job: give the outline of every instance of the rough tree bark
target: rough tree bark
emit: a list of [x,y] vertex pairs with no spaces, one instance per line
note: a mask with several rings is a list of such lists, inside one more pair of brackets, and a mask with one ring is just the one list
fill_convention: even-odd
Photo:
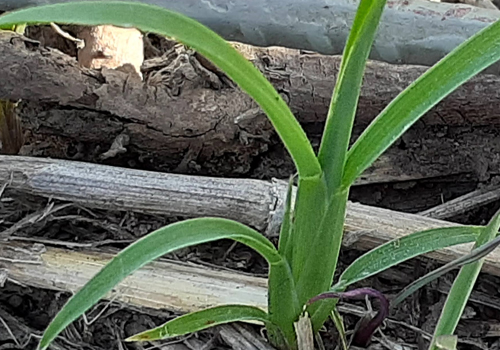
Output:
[[[96,69],[106,68],[123,70],[131,74],[137,74],[142,80],[142,74],[140,69],[144,60],[144,50],[142,33],[138,30],[134,28],[121,28],[109,25],[105,25],[89,27],[77,27],[79,39],[73,38],[63,31],[56,25],[52,23],[52,29],[62,36],[76,40],[80,40],[77,44],[78,52],[78,61],[81,67]],[[14,112],[15,104],[5,100],[0,107],[0,153],[9,154],[17,154],[23,144],[22,129],[17,117]],[[21,29],[14,30],[15,32],[23,34],[25,30],[24,24]]]
[[[214,71],[194,54],[179,46],[162,57],[146,61],[143,66],[144,82],[124,72],[106,69],[101,72],[79,68],[74,59],[8,33],[1,33],[0,38],[0,55],[5,59],[0,71],[0,98],[24,99],[25,103],[22,112],[25,127],[35,135],[36,154],[28,146],[23,153],[88,160],[108,158],[105,162],[113,164],[111,156],[126,151],[120,159],[130,160],[130,165],[143,168],[222,175],[254,176],[262,168],[273,168],[271,176],[285,177],[293,171],[293,166],[282,149],[270,125],[252,100],[228,81],[220,72]],[[462,174],[474,180],[485,180],[498,174],[500,145],[496,128],[498,124],[496,102],[499,96],[500,80],[497,76],[483,75],[468,83],[434,109],[416,125],[363,176],[360,183],[408,180]],[[261,49],[240,45],[239,49],[259,67],[285,98],[317,145],[340,61],[340,57],[331,57],[278,48]],[[415,66],[394,66],[372,61],[368,66],[355,127],[355,136],[403,89],[427,69]],[[104,152],[116,141],[110,153]]]

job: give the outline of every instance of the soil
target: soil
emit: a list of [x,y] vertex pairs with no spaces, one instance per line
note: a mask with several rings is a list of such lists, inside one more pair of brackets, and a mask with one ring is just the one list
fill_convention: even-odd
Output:
[[[111,248],[122,249],[127,245],[118,241],[134,239],[180,218],[155,217],[131,213],[117,213],[70,207],[58,213],[62,220],[46,221],[16,233],[20,236],[83,243],[113,240],[118,242],[107,245]],[[116,349],[127,348],[136,349],[149,348],[153,346],[166,347],[160,343],[150,344],[132,344],[119,342],[129,336],[161,324],[175,316],[167,310],[133,309],[121,304],[102,301],[86,314],[86,320],[80,319],[67,329],[57,343],[60,348]],[[27,349],[36,348],[36,339],[68,298],[69,294],[17,285],[9,280],[0,291],[0,316],[16,338],[14,341],[6,328],[0,327],[1,346],[6,349],[20,348],[16,341]],[[446,294],[455,274],[451,273],[424,288],[391,313],[382,331],[375,336],[371,349],[387,348],[396,349],[404,344],[411,348],[424,349],[442,308]],[[496,349],[500,344],[500,292],[498,288],[500,278],[485,274],[480,277],[457,333],[460,338],[460,349]],[[222,241],[214,244],[207,244],[184,250],[169,257],[201,264],[222,266],[234,270],[262,275],[266,274],[266,266],[264,261],[244,246],[227,241]],[[376,288],[391,297],[412,281],[439,265],[428,259],[416,259],[385,272],[358,285]],[[3,206],[2,216],[6,221],[2,228],[43,206],[43,200],[11,193],[7,191],[2,198],[15,198],[21,200]],[[194,335],[190,339],[181,338],[179,343],[193,349],[193,338],[210,344],[210,349],[231,348],[219,335],[219,329],[215,329]],[[326,349],[334,349],[338,339],[331,323],[322,334]],[[343,250],[340,270],[362,253],[355,250]],[[347,329],[353,329],[359,319],[359,315],[348,314],[344,316]],[[364,311],[369,306],[364,302],[353,303],[353,308]],[[486,209],[491,213],[498,204]],[[252,327],[257,335],[260,331],[257,327]],[[120,227],[118,234],[115,228]]]
[[[136,309],[117,303],[102,302],[65,330],[53,347],[59,349],[128,349],[139,350],[157,347],[163,349],[239,349],[218,327],[167,343],[127,343],[120,341],[127,337],[162,323],[175,316],[167,310]],[[70,206],[58,212],[58,220],[44,220],[16,232],[17,236],[42,238],[77,243],[111,241],[107,248],[123,249],[129,240],[134,240],[161,226],[183,219],[178,217],[149,216],[144,214],[113,212]],[[368,184],[353,187],[351,200],[375,206],[416,213],[485,186],[498,185],[496,176],[468,176],[454,174],[407,181]],[[38,337],[67,299],[69,294],[23,286],[7,279],[0,292],[0,349],[35,349]],[[450,273],[420,290],[390,315],[381,331],[377,333],[369,349],[425,349],[455,273]],[[483,274],[479,280],[457,331],[460,339],[459,349],[500,349],[500,278]],[[228,166],[214,170],[225,160],[220,158],[211,166],[182,168],[174,166],[145,165],[144,159],[133,152],[105,163],[119,166],[214,175],[241,176],[263,179],[287,178],[294,170],[279,142],[271,142],[266,149],[251,157],[244,171],[239,168]],[[229,240],[185,249],[169,257],[201,264],[216,265],[238,271],[260,275],[266,275],[266,263],[243,245],[233,245]],[[439,265],[429,259],[415,259],[383,273],[360,284],[378,289],[390,297],[417,278]],[[80,143],[70,139],[46,138],[41,143],[39,134],[28,134],[26,155],[56,156],[62,158],[95,161],[92,157],[75,157],[79,154],[95,154],[101,145],[90,142]],[[7,190],[2,194],[0,204],[0,232],[32,213],[46,207],[46,200]],[[72,56],[76,55],[74,48],[65,41],[53,36],[48,28],[31,27],[30,36],[48,46],[55,47]],[[498,201],[449,220],[462,223],[485,224],[500,205]],[[150,35],[146,40],[146,57],[153,58],[172,48],[172,43]],[[338,335],[331,323],[321,334],[326,349],[335,349],[338,343]],[[23,114],[25,118],[47,110],[57,110],[57,106],[41,103],[36,106],[31,103],[24,106]],[[355,250],[342,250],[340,270],[362,253]],[[359,314],[344,314],[347,329],[352,330],[359,319]],[[311,124],[308,131],[313,141],[318,138],[317,130],[320,125]],[[365,301],[352,304],[352,309],[364,311],[369,306]],[[246,325],[247,329],[259,335],[261,331],[259,327]],[[55,150],[62,141],[64,152],[50,153],[47,149]],[[80,111],[67,106],[64,111]],[[483,126],[484,133],[488,133],[488,126]],[[478,144],[485,149],[489,144]]]

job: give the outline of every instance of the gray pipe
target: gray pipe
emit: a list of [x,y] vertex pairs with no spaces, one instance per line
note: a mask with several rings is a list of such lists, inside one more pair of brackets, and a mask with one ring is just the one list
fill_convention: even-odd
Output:
[[[183,13],[198,20],[213,29],[228,40],[242,42],[258,46],[271,46],[275,45],[314,51],[325,54],[341,54],[351,25],[358,1],[354,0],[183,0],[135,0],[147,3],[157,5]],[[371,56],[374,59],[394,64],[407,64],[430,65],[435,63],[459,44],[500,17],[500,12],[471,7],[467,5],[429,2],[424,0],[389,0]],[[28,6],[73,1],[71,0],[0,0],[0,10],[10,10]],[[500,69],[496,67],[488,72],[499,73]]]

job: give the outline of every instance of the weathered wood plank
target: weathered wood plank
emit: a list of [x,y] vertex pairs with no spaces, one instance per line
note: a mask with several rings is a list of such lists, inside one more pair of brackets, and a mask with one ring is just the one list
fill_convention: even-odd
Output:
[[[75,202],[85,206],[111,210],[132,211],[189,217],[212,216],[231,218],[255,227],[269,235],[275,235],[282,217],[284,197],[286,193],[286,183],[282,181],[271,182],[258,180],[238,179],[225,179],[150,172],[78,162],[10,156],[0,156],[0,182],[6,182],[10,188],[45,197]],[[386,242],[420,230],[455,225],[445,221],[363,205],[358,203],[349,203],[345,226],[345,245],[351,245],[362,250],[367,250]],[[469,246],[465,244],[426,255],[442,262],[447,262],[468,252]],[[486,260],[484,271],[500,276],[500,251],[494,251]]]
[[[166,57],[145,61],[144,68],[145,82],[135,81],[122,72],[104,70],[100,72],[80,69],[74,59],[55,50],[48,50],[4,32],[0,36],[0,54],[5,62],[0,69],[0,98],[22,99],[21,116],[30,141],[23,154],[121,164],[127,161],[135,167],[175,172],[245,177],[286,177],[295,170],[286,152],[279,151],[281,145],[268,121],[258,110],[249,97],[241,91],[228,85],[217,75],[202,66],[195,56],[181,48]],[[411,129],[362,176],[359,183],[374,183],[411,180],[459,174],[475,182],[498,175],[500,147],[497,128],[499,121],[496,103],[499,99],[500,77],[482,74],[465,85],[431,111]],[[283,95],[314,142],[318,143],[340,62],[339,56],[326,56],[279,48],[262,49],[237,45],[243,53],[255,63]],[[367,68],[360,99],[354,134],[354,139],[394,97],[425,71],[427,67],[395,65],[371,62]],[[121,137],[125,140],[121,154],[114,158],[103,157],[115,139]]]

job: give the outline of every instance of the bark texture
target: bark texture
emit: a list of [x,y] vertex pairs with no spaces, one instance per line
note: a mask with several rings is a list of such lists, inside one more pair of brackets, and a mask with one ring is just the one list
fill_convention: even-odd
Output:
[[[75,60],[55,50],[45,48],[10,33],[1,33],[0,38],[0,55],[5,59],[0,71],[0,98],[21,99],[25,101],[21,113],[25,126],[32,134],[32,144],[24,149],[25,154],[108,162],[127,161],[130,167],[214,175],[284,177],[295,171],[268,121],[249,97],[231,84],[226,77],[194,53],[178,46],[160,58],[147,60],[142,67],[145,81],[124,72],[104,68],[101,72],[79,68]],[[473,181],[485,181],[498,174],[500,145],[497,128],[499,124],[497,102],[499,97],[500,77],[483,75],[472,80],[436,107],[406,133],[362,178],[359,183],[370,183],[419,179],[453,175]],[[341,58],[278,48],[261,49],[238,44],[241,51],[258,66],[284,97],[314,142],[317,146]],[[393,98],[427,69],[415,66],[395,66],[371,61],[367,68],[355,128],[355,138]]]
[[[77,162],[59,161],[43,159],[39,160],[27,157],[0,156],[0,183],[6,183],[9,189],[55,199],[74,202],[86,207],[105,209],[115,211],[130,211],[151,214],[173,215],[185,217],[215,216],[234,219],[262,230],[268,235],[275,236],[282,219],[287,188],[286,182],[282,181],[272,182],[247,179],[228,179],[156,173]],[[349,202],[347,210],[344,228],[345,232],[343,245],[361,250],[368,250],[392,240],[406,236],[411,233],[435,228],[457,226],[458,224],[419,215],[405,213]],[[424,255],[442,262],[449,262],[470,252],[471,244],[450,247]],[[484,271],[500,277],[500,251],[496,250],[486,257]],[[0,238],[9,239],[12,228],[0,233]]]

